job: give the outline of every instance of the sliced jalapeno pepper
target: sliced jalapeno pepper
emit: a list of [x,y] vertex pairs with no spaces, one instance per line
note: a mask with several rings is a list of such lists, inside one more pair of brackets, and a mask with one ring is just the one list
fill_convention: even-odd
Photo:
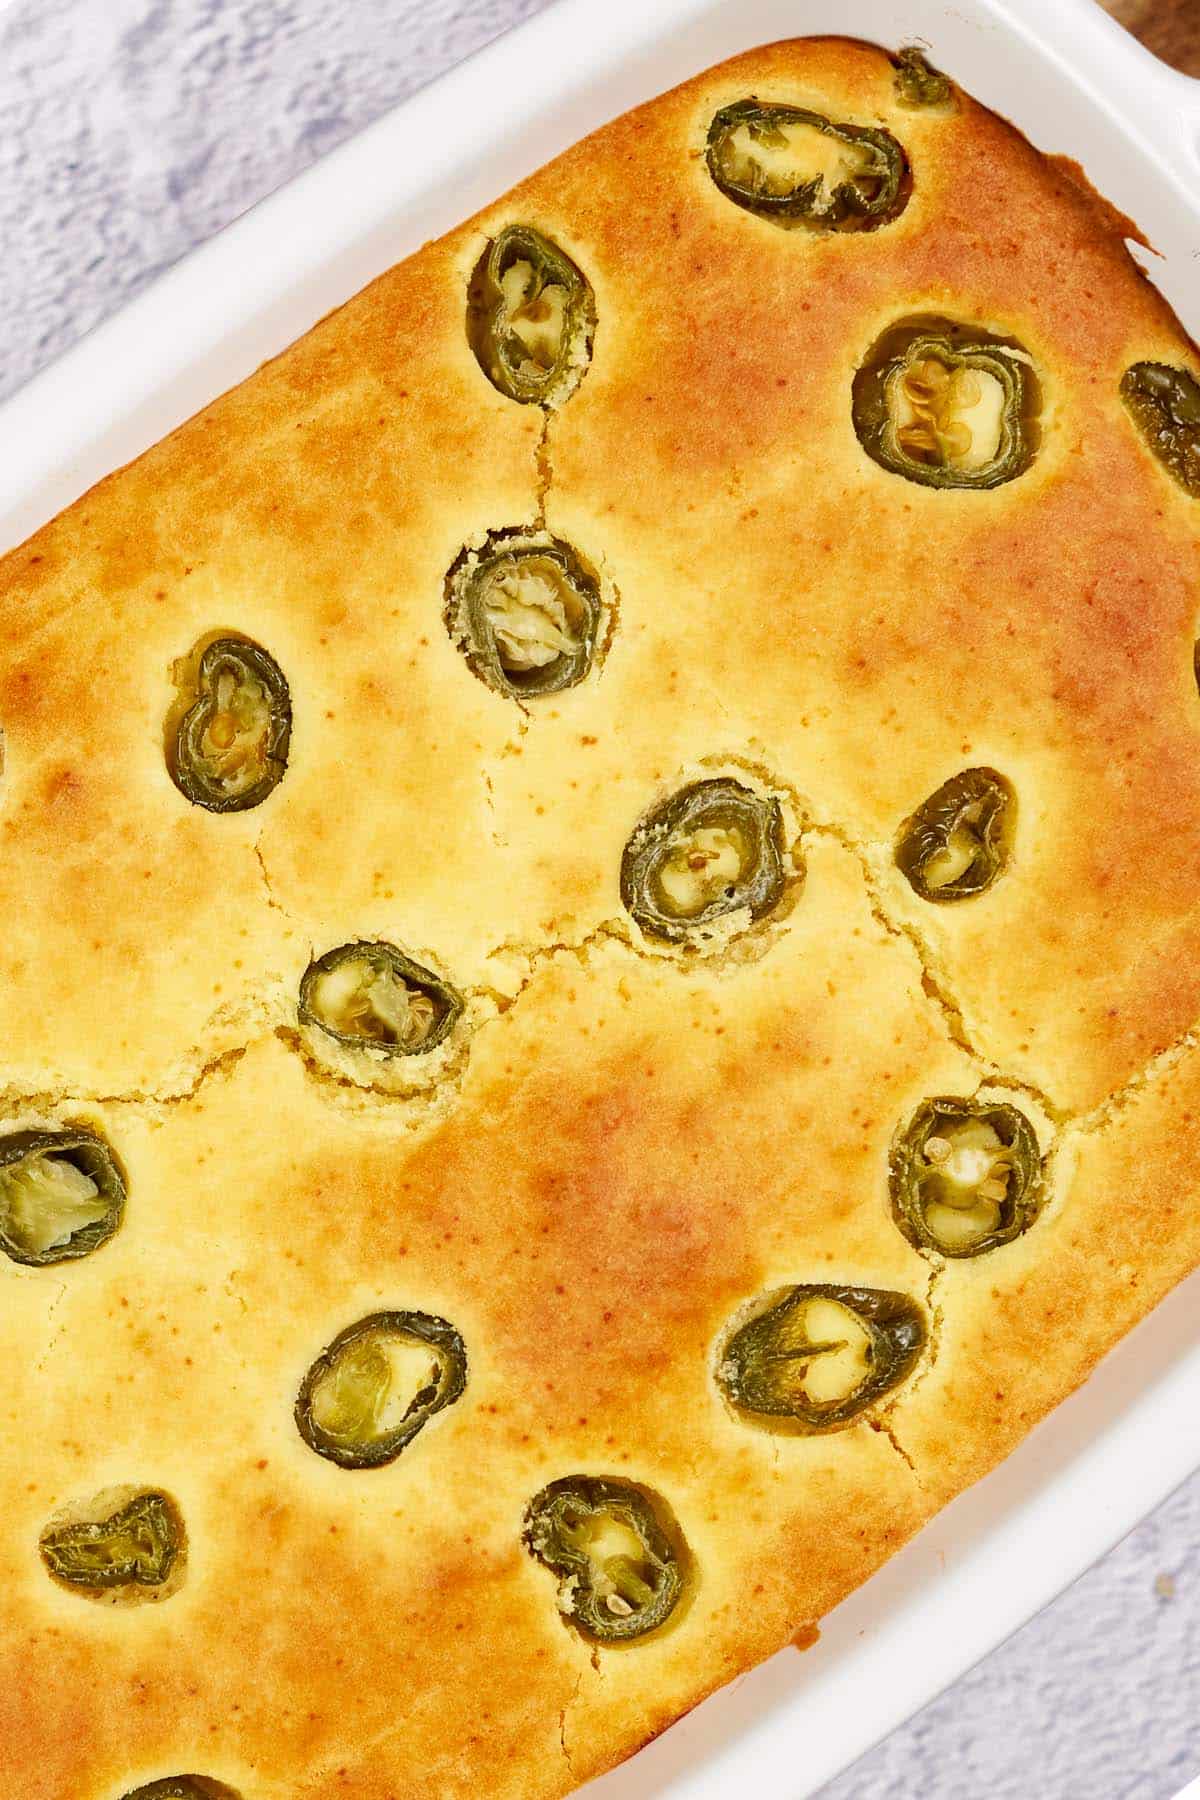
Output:
[[921,316],[894,324],[877,340],[853,380],[852,413],[855,431],[866,453],[880,466],[919,485],[935,488],[989,489],[1016,478],[1030,466],[1039,444],[1040,387],[1027,353],[1014,341],[944,317]]
[[169,717],[167,729],[167,761],[172,780],[190,802],[214,813],[248,810],[262,803],[280,782],[286,770],[291,732],[291,705],[288,684],[276,661],[260,646],[231,633],[204,640],[176,668],[181,698]]
[[490,534],[481,549],[465,548],[446,576],[445,623],[474,674],[500,694],[522,701],[571,688],[587,676],[595,658],[602,613],[599,581],[571,545],[540,530],[505,529]]
[[431,1051],[446,1038],[463,1012],[463,998],[455,988],[387,942],[350,942],[327,952],[309,966],[300,984],[299,1015],[302,1023],[316,1028],[344,1047],[377,1051],[389,1057],[419,1055]]
[[48,1527],[40,1540],[40,1553],[48,1571],[60,1582],[74,1589],[93,1592],[161,1588],[169,1581],[184,1550],[184,1526],[174,1502],[162,1491],[147,1490],[99,1517]]
[[467,1353],[459,1332],[443,1318],[419,1312],[396,1311],[371,1314],[340,1332],[310,1367],[301,1386],[295,1409],[296,1424],[304,1440],[317,1453],[345,1469],[376,1468],[394,1460],[436,1414],[460,1399],[467,1382]]
[[645,1636],[665,1624],[683,1595],[685,1550],[679,1528],[663,1498],[619,1479],[575,1475],[552,1482],[533,1499],[525,1514],[524,1543],[532,1555],[558,1577],[558,1606],[565,1620],[586,1637],[600,1644],[625,1643]]
[[907,202],[910,183],[906,156],[899,142],[887,130],[838,122],[798,106],[766,103],[750,96],[718,110],[707,134],[706,164],[719,191],[740,207],[782,225],[848,231],[870,229],[896,216]]
[[121,1222],[126,1199],[125,1176],[111,1147],[96,1133],[79,1129],[23,1130],[0,1137],[0,1248],[15,1262],[31,1266],[45,1266],[84,1257],[111,1239]]
[[782,1421],[790,1428],[814,1433],[837,1429],[853,1423],[906,1378],[916,1364],[928,1337],[923,1311],[911,1298],[897,1292],[831,1284],[806,1284],[788,1288],[730,1334],[719,1357],[716,1380],[727,1400],[737,1411],[764,1421]]
[[900,104],[910,109],[934,109],[946,106],[954,96],[952,84],[946,75],[931,65],[921,50],[915,44],[901,48],[896,57],[897,71],[895,85]]
[[894,1141],[890,1155],[890,1188],[893,1216],[902,1233],[917,1249],[933,1249],[948,1258],[973,1257],[1016,1239],[1035,1221],[1043,1199],[1042,1159],[1036,1135],[1027,1117],[1011,1104],[941,1096],[924,1101]]
[[138,1787],[125,1795],[122,1800],[240,1800],[240,1796],[225,1784],[200,1775],[186,1774],[164,1778]]
[[560,406],[575,390],[589,366],[597,316],[592,287],[574,261],[545,235],[529,225],[515,224],[504,228],[487,246],[474,271],[468,288],[467,337],[483,372],[501,393],[518,402]]
[[732,914],[745,911],[753,921],[763,918],[777,906],[785,889],[783,818],[778,799],[767,799],[728,776],[693,782],[650,810],[640,821],[623,853],[620,883],[623,903],[645,933],[677,944],[703,935],[705,928]]
[[1148,449],[1190,495],[1200,498],[1200,382],[1190,371],[1155,362],[1140,362],[1127,370],[1120,383],[1120,395]]
[[899,828],[895,851],[896,863],[921,899],[939,903],[959,901],[984,893],[1005,869],[1010,858],[1016,822],[1016,795],[1010,783],[994,769],[976,768],[961,772],[940,786]]

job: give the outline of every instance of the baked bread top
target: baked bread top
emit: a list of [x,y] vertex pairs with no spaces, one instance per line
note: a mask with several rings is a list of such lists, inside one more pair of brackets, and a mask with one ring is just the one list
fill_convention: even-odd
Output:
[[[0,1466],[0,1772],[30,1800],[166,1797],[551,1800],[610,1764],[837,1603],[948,1498],[995,1463],[1200,1256],[1189,1196],[1200,1114],[1194,903],[1200,857],[1200,707],[1194,670],[1200,507],[1189,485],[1189,340],[1127,254],[1119,220],[1072,174],[963,95],[863,44],[813,39],[753,51],[618,120],[397,269],[3,561],[0,1020],[6,1056],[0,1182],[9,1428]],[[797,197],[790,158],[826,177]]]

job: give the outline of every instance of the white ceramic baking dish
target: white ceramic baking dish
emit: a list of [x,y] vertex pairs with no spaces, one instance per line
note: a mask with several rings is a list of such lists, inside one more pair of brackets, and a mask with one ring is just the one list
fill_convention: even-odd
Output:
[[[194,254],[0,409],[0,544],[15,543],[92,483],[247,373],[386,266],[475,209],[595,126],[730,54],[777,37],[836,31],[888,44],[918,41],[975,95],[1015,121],[1040,148],[1079,159],[1100,191],[1136,220],[1162,257],[1142,257],[1186,324],[1200,333],[1200,85],[1161,67],[1086,0],[637,0],[562,0],[413,98]],[[802,1657],[790,1650],[709,1702],[649,1749],[589,1790],[599,1800],[725,1800],[733,1795],[802,1800],[1029,1618],[1200,1464],[1200,1275],[1181,1287],[1001,1469],[955,1503],[825,1623],[821,1643]]]

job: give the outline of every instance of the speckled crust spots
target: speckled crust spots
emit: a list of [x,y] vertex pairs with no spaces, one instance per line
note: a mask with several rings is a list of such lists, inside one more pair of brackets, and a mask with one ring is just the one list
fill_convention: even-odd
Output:
[[[1003,124],[965,100],[949,114],[896,114],[915,172],[910,206],[885,232],[804,240],[805,292],[789,233],[756,233],[753,283],[745,279],[745,220],[669,149],[741,92],[837,94],[842,117],[867,108],[887,119],[894,73],[827,44],[759,50],[611,130],[615,161],[600,185],[574,154],[553,175],[557,202],[606,243],[614,272],[634,259],[654,275],[622,289],[620,351],[556,424],[549,526],[566,534],[598,516],[629,593],[686,592],[689,643],[704,647],[704,696],[680,658],[676,704],[721,706],[732,733],[752,730],[827,814],[884,855],[899,822],[957,768],[993,766],[1014,784],[1022,815],[1020,861],[977,902],[936,912],[896,886],[887,901],[915,921],[987,1056],[1074,1107],[1089,1108],[1200,1015],[1194,894],[1200,877],[1200,730],[1190,669],[1200,577],[1200,538],[1189,500],[1139,448],[1116,385],[1135,358],[1184,359],[1181,332],[1093,201]],[[1021,478],[975,494],[925,490],[867,462],[854,435],[847,395],[865,353],[900,310],[958,316],[1033,349],[1042,391],[1042,447]],[[530,191],[548,199],[550,179],[534,178]]]
[[1051,1199],[1035,1231],[984,1258],[948,1266],[937,1287],[942,1320],[938,1357],[927,1375],[902,1393],[891,1417],[898,1436],[918,1461],[931,1494],[944,1501],[1008,1453],[1044,1414],[1090,1374],[1115,1341],[1159,1301],[1186,1269],[1200,1260],[1200,1227],[1194,1199],[1194,1169],[1200,1153],[1200,1053],[1193,1047],[1128,1097],[1099,1132],[1068,1127],[1049,1171]]
[[[30,1093],[51,1086],[97,1094],[185,1085],[192,1065],[245,1038],[235,1018],[294,963],[293,935],[326,942],[332,895],[347,909],[345,935],[395,932],[400,892],[406,942],[437,946],[461,981],[481,978],[498,928],[494,894],[473,879],[487,826],[477,766],[507,742],[509,720],[488,721],[486,691],[462,693],[461,668],[437,620],[442,576],[476,521],[530,516],[541,411],[512,405],[483,382],[462,331],[462,242],[433,245],[319,326],[300,344],[0,563],[6,653],[0,660],[0,706],[8,752],[0,830],[0,908],[7,923],[0,958],[0,1016],[6,1080]],[[168,669],[216,620],[264,645],[289,678],[294,716],[287,775],[264,806],[219,818],[182,802],[163,765],[163,722],[174,696]],[[458,687],[452,734],[463,755],[447,755],[449,676]],[[266,907],[255,844],[261,844],[278,909]],[[442,797],[436,832],[430,830],[429,794]],[[150,1008],[131,1004],[135,991],[156,996]]]
[[[247,838],[248,821],[222,820],[183,802],[165,772],[161,726],[171,697],[165,673],[178,650],[178,634],[157,602],[132,639],[117,587],[111,610],[83,607],[33,629],[22,623],[19,585],[9,581],[6,592],[13,643],[0,662],[0,711],[7,720],[9,759],[0,825],[0,908],[7,923],[0,958],[0,1029],[6,1046],[4,1080],[18,1094],[64,1090],[70,1097],[185,1087],[194,1066],[239,1041],[238,1012],[255,1002],[277,961],[282,921],[262,907],[262,877]],[[0,589],[14,563],[0,564]],[[148,992],[157,998],[148,1010],[138,1000]]]

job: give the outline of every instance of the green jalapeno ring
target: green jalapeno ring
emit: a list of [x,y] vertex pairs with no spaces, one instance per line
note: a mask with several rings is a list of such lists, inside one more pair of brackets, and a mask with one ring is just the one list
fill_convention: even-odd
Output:
[[[292,713],[289,685],[279,666],[264,648],[234,631],[206,635],[174,668],[180,694],[166,721],[166,756],[168,772],[180,792],[193,804],[216,814],[248,810],[262,803],[284,777],[290,748]],[[236,770],[237,742],[242,722],[220,708],[220,697],[223,682],[233,696],[259,689],[267,713],[257,743],[245,755],[262,766],[257,775],[251,774],[240,786]],[[212,765],[224,755],[231,759],[231,775],[223,776]],[[219,729],[222,744],[214,747],[210,733]]]
[[[931,489],[988,490],[1015,479],[1030,467],[1040,446],[1041,387],[1026,351],[1016,340],[938,315],[917,315],[891,324],[876,340],[853,378],[851,407],[854,430],[867,456],[887,471]],[[984,417],[969,426],[965,418],[984,398],[988,381],[999,387],[995,418]],[[979,431],[996,431],[996,445],[975,462]],[[969,385],[980,391],[960,407],[956,397]]]
[[[780,225],[822,230],[870,230],[898,216],[907,203],[912,184],[906,153],[892,134],[884,129],[837,122],[797,105],[765,103],[751,96],[719,109],[709,125],[706,142],[706,165],[717,190],[741,208]],[[863,159],[863,166],[830,183],[821,172],[773,192],[764,163],[736,146],[737,133],[744,133],[752,143],[769,150],[785,142],[788,125],[815,131]]]
[[1188,370],[1148,360],[1131,366],[1122,376],[1119,392],[1126,408],[1148,450],[1186,492],[1200,498],[1200,380]]
[[[444,1042],[461,1018],[466,1001],[456,988],[385,940],[355,940],[329,950],[309,964],[299,986],[298,1015],[301,1023],[349,1050],[381,1055],[388,1059],[428,1054]],[[421,997],[431,1010],[430,1022],[418,1041],[406,1044],[398,1034],[388,1040],[381,1019],[378,1033],[342,1028],[321,1012],[321,994],[326,978],[353,964],[363,964],[376,980],[393,980],[412,995]]]
[[[482,371],[500,394],[524,404],[537,404],[547,408],[563,404],[575,391],[590,364],[597,317],[594,293],[582,271],[558,245],[531,225],[515,224],[505,227],[485,247],[468,284],[467,339]],[[527,270],[522,292],[516,296],[512,278]]]
[[240,1800],[240,1796],[230,1787],[209,1777],[192,1774],[184,1774],[155,1780],[128,1792],[121,1800]]
[[[664,1627],[684,1596],[691,1566],[686,1543],[673,1513],[661,1495],[627,1480],[578,1474],[553,1481],[536,1495],[526,1510],[522,1536],[528,1552],[558,1577],[558,1605],[564,1621],[590,1641],[606,1646],[628,1644]],[[609,1546],[588,1542],[594,1528],[599,1538],[608,1532]]]
[[[926,1099],[894,1138],[889,1157],[889,1189],[893,1219],[907,1241],[920,1251],[933,1251],[947,1258],[968,1258],[988,1252],[1021,1236],[1036,1220],[1044,1202],[1043,1160],[1035,1129],[1022,1111],[1007,1102],[944,1096]],[[956,1140],[968,1164],[966,1171],[955,1167]],[[948,1231],[961,1216],[963,1229],[953,1242]]]
[[899,105],[911,109],[930,110],[947,107],[953,98],[953,85],[945,74],[931,65],[920,48],[914,44],[901,47],[895,58],[896,69],[895,86]]
[[182,1574],[186,1551],[186,1536],[182,1518],[174,1501],[162,1490],[142,1489],[123,1499],[100,1496],[61,1522],[48,1524],[41,1536],[38,1549],[46,1569],[58,1583],[89,1598],[156,1598]]
[[[467,1346],[456,1328],[442,1317],[415,1311],[385,1311],[365,1316],[341,1331],[311,1365],[300,1387],[294,1411],[295,1422],[302,1438],[316,1453],[346,1470],[377,1468],[394,1461],[435,1415],[455,1403],[465,1391],[468,1374]],[[434,1364],[433,1378],[417,1391],[400,1420],[391,1429],[365,1434],[359,1429],[335,1435],[316,1418],[318,1389],[327,1378],[336,1379],[348,1369],[353,1380],[353,1357],[371,1357],[373,1339],[394,1339],[406,1346],[430,1350]],[[368,1379],[376,1381],[376,1395],[366,1397],[382,1404],[390,1390],[390,1372],[385,1368],[368,1371]]]
[[478,679],[503,696],[521,702],[570,689],[588,677],[599,653],[604,608],[598,576],[571,544],[537,528],[508,527],[489,533],[480,547],[468,545],[461,551],[446,575],[444,621],[451,638]]
[[[745,910],[753,923],[765,918],[779,906],[787,885],[782,807],[777,796],[764,797],[732,777],[723,776],[690,783],[650,809],[637,824],[623,852],[620,876],[621,902],[645,934],[675,944],[694,943],[725,917]],[[686,891],[691,853],[694,846],[697,865],[696,894],[700,903],[691,910],[680,910],[664,884],[669,880],[681,891]],[[725,869],[730,860],[739,866]]]
[[1017,803],[1015,790],[1005,777],[990,767],[965,770],[943,783],[898,829],[894,851],[896,864],[920,898],[938,904],[957,902],[984,894],[1007,868],[1016,833]]
[[[912,1372],[926,1345],[928,1333],[924,1310],[908,1296],[895,1291],[825,1283],[793,1285],[758,1297],[749,1315],[732,1324],[717,1355],[716,1380],[723,1397],[737,1414],[772,1431],[808,1435],[844,1429],[871,1411]],[[850,1315],[864,1334],[863,1374],[844,1394],[824,1400],[810,1398],[802,1385],[808,1369],[823,1354],[848,1350],[845,1341],[814,1342],[806,1337],[805,1315],[813,1302],[829,1302]]]
[[[26,1129],[0,1136],[0,1249],[15,1263],[33,1267],[48,1266],[88,1256],[110,1240],[122,1222],[127,1194],[126,1175],[112,1147],[96,1132],[79,1126],[50,1130]],[[42,1241],[53,1220],[56,1212],[62,1224],[69,1224],[72,1209],[80,1221],[68,1234]],[[57,1197],[52,1190],[56,1179],[64,1190]],[[44,1189],[39,1208],[38,1184]],[[59,1165],[65,1165],[74,1172],[69,1176]]]

